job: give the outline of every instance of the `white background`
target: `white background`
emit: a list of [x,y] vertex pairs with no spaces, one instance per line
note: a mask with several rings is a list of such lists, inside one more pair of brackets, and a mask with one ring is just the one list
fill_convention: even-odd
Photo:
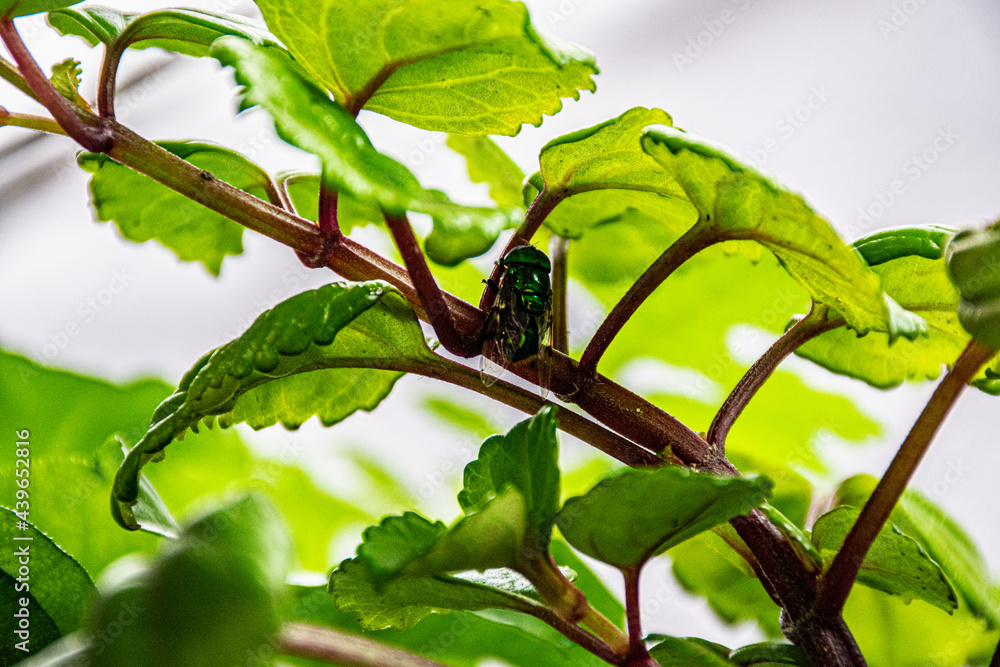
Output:
[[[610,118],[633,106],[659,106],[672,114],[676,125],[729,146],[805,196],[848,240],[882,227],[920,224],[981,225],[1000,216],[1000,135],[995,126],[1000,100],[1000,4],[987,0],[868,2],[845,0],[820,3],[719,0],[708,2],[540,0],[529,3],[537,29],[582,44],[595,52],[601,69],[597,93],[567,104],[562,113],[502,144],[529,174],[537,168],[537,150],[551,137]],[[286,248],[247,233],[243,256],[227,259],[217,281],[196,264],[179,265],[170,252],[156,244],[135,245],[123,241],[111,225],[94,224],[87,204],[86,175],[76,168],[69,141],[0,128],[0,346],[61,367],[122,381],[152,375],[174,382],[201,354],[238,333],[262,310],[303,289],[330,281],[329,272],[305,270]],[[388,456],[387,466],[407,478],[422,510],[446,520],[457,513],[452,494],[473,444],[430,422],[413,405],[431,382],[407,378],[377,415],[357,415],[330,432],[307,426],[294,435],[274,428],[253,438],[271,455],[295,458],[338,493],[354,494],[352,467],[339,459],[340,452],[359,447]],[[126,54],[121,81],[140,77],[151,68],[164,66],[118,98],[119,118],[153,139],[208,139],[243,151],[270,170],[315,166],[314,159],[277,141],[266,115],[258,111],[236,116],[231,76],[213,60],[175,59],[155,51]],[[940,435],[913,483],[960,517],[987,554],[994,572],[1000,569],[997,400],[969,390]],[[886,424],[885,438],[865,449],[832,446],[826,457],[844,475],[863,470],[880,475],[933,388],[930,383],[882,393],[791,359],[788,365],[822,386],[853,394],[864,408]],[[443,186],[467,201],[482,200],[483,191],[463,185],[462,163],[429,135],[369,113],[360,118],[379,147],[408,164],[428,186]],[[647,631],[697,635],[732,645],[755,638],[753,627],[720,627],[701,601],[682,594],[665,576],[666,563],[649,567],[644,582],[650,597],[669,601],[647,609]],[[58,38],[37,16],[18,21],[25,39],[44,67],[73,55],[85,63],[84,94],[92,98],[98,55],[75,38]],[[102,296],[117,270],[129,284],[87,322],[79,305]],[[15,110],[32,110],[12,88],[0,82],[0,104]],[[250,2],[187,2],[206,9],[253,12]],[[50,345],[73,323],[81,329],[61,350]],[[104,2],[135,11],[157,7],[153,2]],[[330,563],[346,555],[352,544],[333,545]],[[505,426],[520,417],[504,409],[493,414]],[[567,456],[585,456],[583,448],[568,444]]]

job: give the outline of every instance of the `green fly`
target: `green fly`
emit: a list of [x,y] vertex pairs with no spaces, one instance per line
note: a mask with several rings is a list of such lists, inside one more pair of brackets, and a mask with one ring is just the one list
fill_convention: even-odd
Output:
[[[501,366],[501,371],[510,364],[537,356],[538,383],[543,392],[547,392],[549,373],[547,337],[550,331],[552,290],[550,281],[551,263],[546,255],[533,246],[523,245],[511,249],[499,262],[502,272],[497,287],[497,297],[488,317],[484,333],[483,360]],[[484,367],[482,375],[487,386],[494,384],[497,378],[486,373]]]

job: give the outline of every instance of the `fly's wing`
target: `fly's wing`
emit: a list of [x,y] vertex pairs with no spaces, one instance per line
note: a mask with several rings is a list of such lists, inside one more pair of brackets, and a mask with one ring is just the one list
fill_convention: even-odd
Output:
[[488,388],[493,386],[501,376],[506,368],[506,362],[502,351],[499,310],[495,307],[490,311],[484,333],[484,340],[480,360],[480,376],[484,385]]
[[551,338],[551,310],[547,310],[538,317],[539,349],[535,361],[539,389],[542,399],[547,398],[551,384],[552,371]]

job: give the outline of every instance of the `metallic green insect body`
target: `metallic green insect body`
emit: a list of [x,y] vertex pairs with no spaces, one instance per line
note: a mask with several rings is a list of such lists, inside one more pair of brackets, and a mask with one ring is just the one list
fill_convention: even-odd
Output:
[[[530,358],[547,349],[545,345],[551,322],[551,303],[552,293],[550,280],[551,264],[547,256],[533,246],[524,245],[513,248],[500,261],[502,272],[497,289],[497,298],[486,327],[483,354],[486,359],[503,366]],[[540,379],[544,375],[540,369]]]

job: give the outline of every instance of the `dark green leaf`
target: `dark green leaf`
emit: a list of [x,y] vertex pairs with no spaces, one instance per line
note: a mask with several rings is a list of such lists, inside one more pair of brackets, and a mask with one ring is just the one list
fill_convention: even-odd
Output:
[[277,0],[256,0],[268,25],[306,68],[333,93],[335,100],[356,114],[362,107],[426,129],[473,135],[516,134],[523,123],[541,124],[542,115],[560,111],[563,97],[579,98],[579,90],[595,90],[590,76],[597,72],[592,56],[573,44],[547,42],[534,31],[524,5],[506,0],[452,3],[445,6],[429,0],[411,3],[363,1],[347,5],[330,0],[306,4]]
[[47,11],[76,4],[80,0],[0,0],[0,17],[15,17],[28,15]]
[[[218,275],[224,256],[242,254],[243,226],[105,156],[84,152],[77,158],[81,167],[94,174],[90,182],[91,202],[100,221],[114,221],[124,236],[131,241],[143,242],[155,239],[173,251],[184,261],[201,261],[213,275]],[[222,180],[255,196],[264,198],[268,175],[256,165],[234,151],[215,145],[197,142],[160,142],[162,147]]]
[[89,105],[79,92],[79,87],[82,74],[79,61],[72,58],[68,58],[60,63],[54,65],[51,80],[57,91],[74,104],[84,109],[90,109]]
[[[995,594],[987,565],[981,553],[966,532],[938,506],[915,490],[907,489],[890,516],[891,522],[907,535],[915,539],[940,567],[960,596],[965,609],[978,618],[985,619],[991,629],[1000,625],[1000,603]],[[834,499],[835,504],[862,507],[875,487],[877,480],[869,475],[856,475],[843,482],[838,489]]]
[[763,503],[774,485],[767,478],[721,477],[691,472],[682,468],[665,467],[655,470],[626,470],[601,482],[585,495],[569,499],[558,513],[556,521],[563,535],[571,545],[589,556],[623,569],[639,567],[649,558],[731,518],[748,512]]
[[309,81],[283,50],[267,47],[260,47],[239,38],[222,38],[214,44],[212,54],[224,64],[235,68],[237,82],[243,86],[241,108],[261,105],[272,115],[278,135],[286,141],[319,156],[323,165],[323,180],[333,190],[346,193],[363,203],[376,205],[390,215],[400,215],[407,211],[421,212],[432,216],[441,232],[428,249],[431,258],[447,265],[455,264],[466,257],[486,252],[499,232],[516,223],[517,211],[455,205],[440,191],[425,190],[405,166],[378,152],[350,113]]
[[736,665],[795,665],[801,667],[811,667],[812,663],[802,648],[791,644],[766,642],[750,645],[733,650],[730,655],[730,661]]
[[[958,606],[958,600],[955,592],[939,565],[930,558],[917,541],[907,536],[890,522],[883,526],[865,557],[858,575],[858,582],[891,594],[899,595],[907,600],[920,599],[951,614]],[[820,517],[813,528],[812,541],[823,554],[825,563],[831,562],[861,512],[856,507],[840,506]]]
[[476,137],[451,135],[446,140],[447,146],[459,154],[466,160],[469,177],[474,183],[484,183],[488,185],[490,197],[501,207],[510,208],[521,208],[523,204],[522,197],[522,186],[525,176],[518,165],[511,160],[493,140],[486,136]]
[[[278,598],[291,556],[287,535],[275,509],[258,495],[247,495],[189,525],[146,570],[140,570],[103,593],[87,623],[96,638],[90,656],[92,665],[159,664],[167,666],[239,664],[268,644],[279,625]],[[116,621],[122,629],[117,636],[106,631]]]
[[650,655],[663,667],[731,667],[734,663],[730,662],[727,657],[729,652],[725,647],[694,638],[679,638],[656,635],[652,638],[660,642],[650,649]]
[[62,34],[79,36],[93,46],[100,42],[109,45],[122,38],[126,47],[142,48],[157,47],[187,55],[199,57],[208,57],[210,44],[223,35],[231,35],[260,44],[281,46],[259,21],[232,14],[224,14],[192,9],[170,9],[141,14],[121,11],[105,7],[86,7],[78,9],[62,9],[48,13],[48,22]]
[[372,526],[364,530],[362,544],[357,548],[358,559],[364,562],[375,578],[382,581],[397,574],[415,558],[426,552],[443,533],[447,532],[447,528],[442,522],[432,522],[413,512],[407,512],[403,515],[386,517],[376,526]]
[[29,512],[17,513],[5,507],[0,507],[0,538],[5,546],[0,555],[0,573],[3,580],[2,597],[9,630],[0,653],[5,659],[4,664],[12,664],[28,654],[20,651],[19,645],[34,654],[59,637],[76,631],[81,625],[85,608],[95,589],[90,577],[79,563],[27,520]]
[[549,406],[541,410],[537,415],[514,426],[507,434],[492,436],[483,443],[477,460],[468,464],[464,473],[464,487],[457,497],[466,515],[482,511],[488,504],[511,488],[519,491],[525,504],[527,528],[531,548],[543,553],[547,551],[555,514],[559,504],[559,480],[556,408]]
[[332,425],[359,409],[372,409],[388,392],[400,374],[380,369],[407,369],[439,363],[424,342],[422,331],[409,304],[387,284],[375,281],[366,283],[336,283],[292,297],[259,317],[244,335],[204,356],[182,379],[177,391],[155,410],[149,430],[127,456],[116,478],[113,494],[116,520],[125,527],[136,528],[130,507],[136,498],[138,473],[147,461],[162,458],[162,450],[175,438],[207,417],[217,416],[224,427],[244,420],[258,428],[280,422],[294,428],[316,413],[325,425]]
[[780,188],[767,178],[715,148],[680,131],[667,129],[647,133],[642,141],[643,149],[660,163],[700,212],[698,223],[706,235],[717,240],[749,240],[757,242],[775,254],[785,268],[810,294],[815,301],[835,307],[845,318],[849,326],[861,335],[873,329],[911,338],[926,334],[926,325],[920,317],[902,309],[881,291],[878,278],[862,262],[857,253],[843,243],[829,223],[812,211],[802,198]]

